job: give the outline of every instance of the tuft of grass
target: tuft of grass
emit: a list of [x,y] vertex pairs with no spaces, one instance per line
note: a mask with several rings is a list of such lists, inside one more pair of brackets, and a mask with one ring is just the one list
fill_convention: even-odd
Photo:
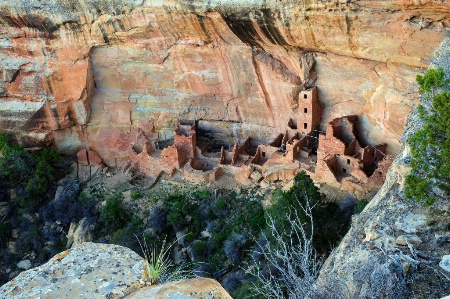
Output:
[[145,242],[141,243],[138,237],[136,236],[144,256],[144,274],[146,279],[151,285],[177,281],[195,277],[195,275],[190,264],[184,262],[178,265],[173,262],[170,257],[170,249],[179,241],[177,240],[168,246],[165,239],[160,247],[153,245],[148,246]]

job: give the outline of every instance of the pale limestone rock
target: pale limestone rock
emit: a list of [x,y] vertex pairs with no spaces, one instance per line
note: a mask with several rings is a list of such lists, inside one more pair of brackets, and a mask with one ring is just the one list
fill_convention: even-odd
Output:
[[422,214],[416,214],[412,212],[407,212],[406,214],[399,216],[395,222],[395,227],[396,225],[397,229],[401,230],[407,233],[413,233],[417,232],[418,228],[426,225],[426,216]]
[[443,259],[439,262],[439,267],[440,267],[445,270],[445,271],[450,272],[450,255],[445,255],[441,258]]
[[282,187],[282,190],[285,191],[289,191],[294,185],[295,182],[296,181],[292,180],[290,181]]
[[206,231],[202,231],[200,234],[202,238],[207,239],[211,237],[211,233],[209,231],[205,230]]
[[0,287],[0,298],[8,298],[12,299],[27,298],[120,298],[141,287],[141,281],[143,273],[142,258],[128,248],[115,245],[88,243],[84,243],[71,249],[58,254],[44,264],[40,266],[21,273],[11,281]]
[[372,241],[378,239],[382,237],[388,236],[392,234],[392,230],[387,224],[383,223],[377,223],[373,222],[368,225],[365,229],[365,233],[366,237],[365,237],[364,241]]
[[439,266],[443,269],[448,272],[450,272],[450,255],[444,255],[442,258],[442,259],[439,264]]
[[401,245],[407,245],[409,242],[409,244],[418,245],[422,243],[422,242],[421,238],[416,235],[400,235],[396,240],[396,244]]
[[17,262],[17,266],[19,269],[26,270],[30,269],[32,265],[31,266],[31,261],[29,260],[23,260],[18,263]]
[[94,237],[93,232],[95,225],[90,222],[85,216],[77,223],[72,222],[70,225],[69,230],[67,234],[67,243],[66,248],[68,248],[79,245],[85,242],[92,242]]

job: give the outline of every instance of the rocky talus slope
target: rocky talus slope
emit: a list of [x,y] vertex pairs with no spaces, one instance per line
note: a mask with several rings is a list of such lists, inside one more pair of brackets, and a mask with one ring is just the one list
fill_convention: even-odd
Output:
[[86,242],[55,256],[45,264],[22,273],[10,282],[0,287],[0,298],[90,298],[128,298],[132,299],[147,298],[165,298],[194,299],[198,298],[225,299],[231,298],[225,290],[214,279],[198,278],[151,287],[146,286],[144,276],[143,259],[130,249],[121,246]]
[[29,1],[6,0],[0,3],[1,34],[0,39],[0,133],[10,133],[26,146],[53,145],[62,151],[73,154],[80,148],[88,147],[96,151],[109,166],[128,159],[128,146],[140,129],[147,134],[158,134],[160,139],[170,138],[176,123],[185,120],[200,120],[200,128],[206,128],[226,144],[249,136],[265,142],[284,131],[287,121],[295,115],[299,91],[306,86],[318,85],[320,100],[325,107],[322,126],[337,116],[356,114],[360,116],[359,128],[362,136],[374,144],[386,142],[390,153],[397,153],[400,148],[399,140],[406,118],[414,102],[409,97],[417,71],[428,64],[426,59],[443,38],[445,29],[450,26],[449,1],[422,0],[344,1],[258,1],[219,0],[209,1],[164,0],[160,1],[139,0]]

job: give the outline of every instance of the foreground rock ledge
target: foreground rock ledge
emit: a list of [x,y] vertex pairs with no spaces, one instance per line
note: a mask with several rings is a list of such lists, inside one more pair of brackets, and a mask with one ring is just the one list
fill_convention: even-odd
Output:
[[219,284],[213,280],[200,278],[151,288],[144,288],[134,294],[126,296],[143,287],[142,278],[143,270],[141,257],[130,249],[116,245],[91,243],[87,242],[58,254],[43,265],[21,273],[17,277],[0,288],[0,298],[124,298],[162,298],[161,296],[169,295],[173,298],[197,298],[207,294],[209,298],[231,298]]
[[137,299],[160,298],[185,299],[205,299],[203,298],[212,299],[233,299],[218,282],[212,279],[204,278],[193,278],[195,279],[186,280],[178,282],[165,284],[159,286],[142,288],[125,297],[127,299]]

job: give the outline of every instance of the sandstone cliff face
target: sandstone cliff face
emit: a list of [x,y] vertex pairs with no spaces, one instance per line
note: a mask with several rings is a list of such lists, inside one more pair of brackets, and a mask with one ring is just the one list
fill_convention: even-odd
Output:
[[337,116],[356,114],[360,116],[359,128],[365,140],[375,143],[388,142],[388,153],[397,153],[406,117],[414,103],[408,94],[413,91],[414,78],[420,67],[427,66],[426,59],[444,37],[445,28],[450,26],[449,1],[230,1],[129,0],[125,1],[35,1],[4,1],[0,6],[1,33],[0,44],[0,59],[3,71],[0,82],[0,133],[11,133],[24,145],[52,145],[70,154],[83,147],[91,147],[109,166],[127,159],[129,145],[141,128],[162,138],[170,138],[175,125],[182,120],[200,120],[199,126],[214,132],[229,143],[251,137],[266,142],[283,131],[289,118],[294,118],[299,92],[303,87],[318,85],[319,97],[325,108],[322,126]]

